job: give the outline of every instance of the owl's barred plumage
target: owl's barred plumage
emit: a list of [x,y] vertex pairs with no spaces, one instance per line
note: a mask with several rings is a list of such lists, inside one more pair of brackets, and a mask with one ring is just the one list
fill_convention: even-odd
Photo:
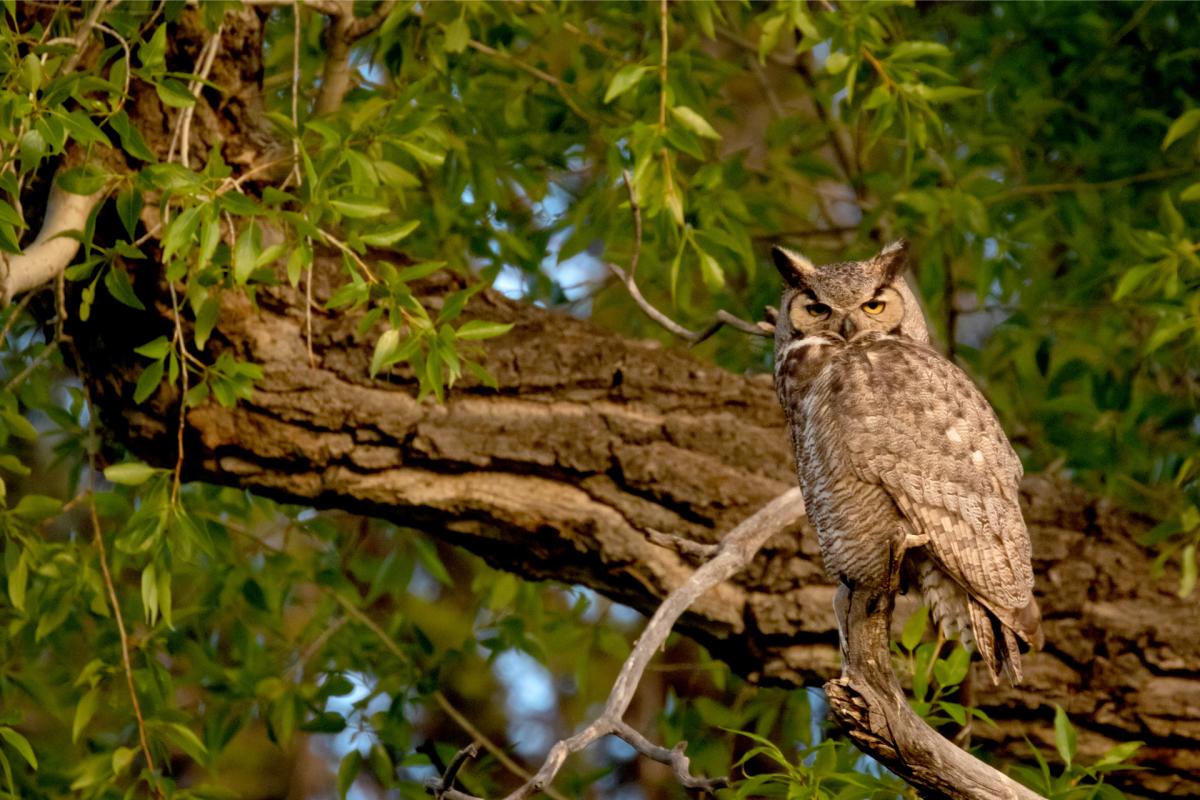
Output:
[[1015,684],[1022,678],[1017,638],[1037,648],[1041,645],[1040,615],[1034,598],[1030,543],[1017,500],[1022,468],[990,405],[962,370],[929,347],[924,317],[900,273],[906,249],[898,242],[871,260],[816,267],[798,255],[775,249],[776,264],[787,283],[776,328],[776,387],[790,424],[800,484],[810,516],[817,530],[826,569],[848,587],[886,585],[903,561],[944,631],[974,642],[994,681],[1004,669]]

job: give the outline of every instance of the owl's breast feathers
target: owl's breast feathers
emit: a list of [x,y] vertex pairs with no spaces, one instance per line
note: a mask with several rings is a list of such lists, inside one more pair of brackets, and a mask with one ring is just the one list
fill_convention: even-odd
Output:
[[[1035,646],[1041,646],[1040,616],[1032,592],[1031,545],[1018,503],[1022,467],[988,402],[961,369],[926,345],[901,337],[869,333],[849,341],[796,342],[792,352],[782,351],[777,370],[778,387],[792,424],[802,486],[852,480],[885,491],[904,520],[929,541],[915,557],[925,556],[967,593],[974,637],[993,678],[1003,666],[1019,680],[1020,663],[1014,635]],[[881,546],[886,537],[876,531]]]

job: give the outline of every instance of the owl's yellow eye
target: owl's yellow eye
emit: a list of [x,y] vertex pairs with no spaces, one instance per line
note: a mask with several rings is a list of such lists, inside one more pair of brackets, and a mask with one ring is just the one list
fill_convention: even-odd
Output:
[[865,312],[872,315],[876,315],[882,312],[885,306],[885,302],[878,300],[872,300],[862,304],[861,307]]
[[822,303],[807,304],[806,309],[810,316],[817,317],[827,316],[830,312],[830,307]]

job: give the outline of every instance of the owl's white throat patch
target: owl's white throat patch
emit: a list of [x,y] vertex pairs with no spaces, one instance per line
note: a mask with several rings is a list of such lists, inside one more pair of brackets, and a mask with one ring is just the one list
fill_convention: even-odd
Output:
[[781,363],[787,359],[789,355],[798,350],[811,347],[828,346],[834,343],[824,336],[806,336],[800,339],[792,341],[786,344],[780,353],[776,363]]

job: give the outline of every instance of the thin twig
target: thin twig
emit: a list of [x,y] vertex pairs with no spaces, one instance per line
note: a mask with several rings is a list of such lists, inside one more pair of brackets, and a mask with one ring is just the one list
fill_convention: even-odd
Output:
[[299,86],[301,78],[300,50],[301,46],[301,0],[295,0],[293,6],[294,27],[293,36],[293,57],[291,111],[294,132],[293,147],[294,160],[292,174],[298,188],[301,184],[302,178],[300,152],[300,136],[298,116],[299,94]]
[[[108,564],[93,490],[90,512],[93,525],[93,541],[98,552],[103,579],[118,629],[124,672],[137,726],[140,743],[148,768],[151,773],[156,771],[146,732],[146,727],[135,686],[129,648],[129,640],[124,624],[120,605]],[[156,794],[161,797],[161,793],[156,787]]]
[[499,59],[544,81],[552,86],[576,115],[589,122],[595,122],[595,117],[581,108],[571,96],[566,87],[565,83],[559,78],[520,60],[505,51],[498,50],[475,40],[469,40],[467,45],[477,51]]
[[0,347],[2,347],[13,327],[37,292],[28,292],[22,298],[12,309],[9,316],[0,332]]
[[347,244],[323,229],[317,229],[326,242],[336,247],[351,258],[366,274],[367,279],[371,283],[378,283],[378,279],[374,275],[364,260],[351,248]]
[[[735,527],[722,539],[718,553],[669,594],[653,615],[623,665],[600,715],[580,732],[555,744],[541,767],[531,780],[507,796],[504,800],[523,800],[547,789],[568,756],[578,752],[607,735],[618,735],[648,757],[671,765],[683,784],[703,788],[720,785],[719,779],[707,781],[688,774],[686,754],[656,747],[622,721],[648,663],[668,637],[679,617],[701,596],[745,567],[770,537],[797,525],[804,515],[804,503],[798,487],[787,491]],[[477,797],[448,788],[443,795],[447,800],[483,800]]]
[[773,327],[765,323],[752,323],[741,319],[723,310],[716,311],[714,320],[700,330],[692,331],[674,321],[647,301],[635,282],[635,272],[639,260],[642,243],[642,231],[641,212],[634,192],[632,178],[627,169],[623,175],[628,194],[635,230],[634,247],[628,271],[610,262],[606,265],[619,278],[634,301],[649,318],[671,333],[694,345],[708,339],[723,326],[727,325],[750,335],[765,337],[773,335]]
[[707,559],[715,555],[720,549],[720,544],[698,542],[686,538],[652,529],[646,529],[647,538],[655,544],[675,551],[680,554]]
[[206,42],[197,58],[197,64],[200,68],[196,78],[189,82],[189,91],[195,101],[182,112],[181,123],[171,141],[168,152],[168,161],[173,160],[176,144],[180,145],[180,161],[183,166],[190,168],[190,129],[196,106],[200,98],[199,93],[210,72],[220,45],[220,38],[223,28],[221,23]]
[[74,51],[64,64],[60,74],[66,75],[73,71],[85,53],[85,45],[100,17],[106,9],[108,3],[104,0],[98,0],[92,7],[74,39]]
[[179,415],[177,437],[177,457],[173,475],[171,498],[172,506],[178,502],[181,484],[181,478],[185,454],[184,438],[186,427],[188,380],[187,347],[183,333],[177,296],[173,281],[168,280],[174,324],[173,345],[178,349],[180,356],[180,365],[181,387],[179,403]]
[[1103,190],[1121,188],[1131,184],[1171,178],[1194,172],[1195,167],[1178,167],[1154,170],[1134,175],[1094,183],[1081,181],[1018,186],[980,199],[984,204],[988,205],[1020,196],[1028,195],[1090,190]]
[[26,380],[32,372],[48,359],[58,348],[58,341],[53,341],[45,346],[39,354],[34,358],[15,376],[4,385],[3,391],[7,393],[12,391]]
[[452,789],[457,774],[466,763],[477,756],[480,744],[474,742],[457,752],[436,783],[430,790],[436,800],[441,800],[445,797],[448,790]]

